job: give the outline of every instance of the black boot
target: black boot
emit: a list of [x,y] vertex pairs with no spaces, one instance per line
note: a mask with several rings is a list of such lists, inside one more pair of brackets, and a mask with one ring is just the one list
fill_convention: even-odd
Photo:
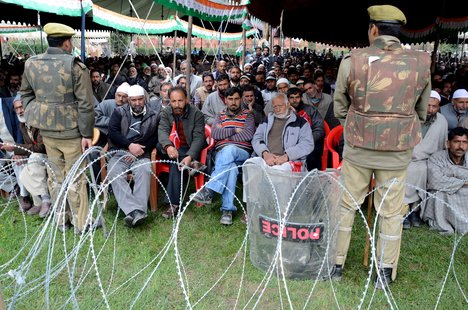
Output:
[[376,271],[378,272],[375,279],[375,285],[376,289],[382,289],[387,288],[392,281],[391,277],[392,273],[392,268],[380,268]]
[[406,215],[406,216],[403,221],[403,229],[406,230],[410,229],[411,227],[411,223],[409,217],[411,215]]
[[412,207],[412,211],[410,215],[410,219],[412,226],[417,227],[419,227],[421,224],[421,219],[419,215],[419,207],[415,209],[413,208]]
[[330,279],[337,282],[341,281],[342,277],[342,272],[343,270],[342,265],[335,265],[335,266],[330,275]]

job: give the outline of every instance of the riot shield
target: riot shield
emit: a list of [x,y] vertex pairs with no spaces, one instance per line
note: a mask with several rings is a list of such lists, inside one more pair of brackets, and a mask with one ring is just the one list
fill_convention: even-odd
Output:
[[250,252],[250,259],[253,265],[265,271],[271,268],[279,268],[287,278],[306,279],[327,279],[335,263],[335,238],[337,233],[336,224],[338,220],[338,204],[342,193],[342,189],[338,181],[339,171],[335,170],[326,171],[296,172],[285,171],[247,161],[243,166],[244,200],[247,206]]

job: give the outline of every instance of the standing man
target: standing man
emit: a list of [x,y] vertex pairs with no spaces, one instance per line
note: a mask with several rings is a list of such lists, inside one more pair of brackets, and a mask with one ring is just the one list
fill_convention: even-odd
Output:
[[392,5],[380,5],[367,8],[370,18],[368,32],[370,47],[354,50],[340,64],[334,96],[334,114],[344,126],[345,145],[343,154],[342,177],[343,184],[347,191],[343,196],[340,205],[340,219],[337,238],[337,253],[335,269],[332,278],[340,281],[348,250],[355,213],[364,201],[371,179],[374,178],[376,187],[374,205],[378,211],[380,224],[377,247],[378,275],[375,282],[376,288],[383,289],[395,280],[400,250],[403,219],[407,211],[403,206],[407,168],[412,156],[413,149],[421,139],[421,124],[426,118],[428,101],[431,89],[430,78],[430,56],[426,53],[402,49],[398,36],[402,25],[406,24],[406,18],[402,11]]
[[[41,132],[51,166],[56,171],[49,173],[48,184],[53,200],[60,206],[57,196],[62,186],[63,181],[72,167],[87,148],[92,146],[93,129],[95,120],[94,115],[93,96],[89,71],[85,65],[71,54],[73,48],[71,37],[76,34],[73,29],[65,25],[56,23],[49,23],[44,26],[49,46],[46,53],[31,57],[26,61],[21,90],[21,97],[25,110],[26,123],[31,127],[38,128]],[[83,232],[86,224],[90,224],[88,220],[88,199],[85,176],[81,174],[68,189],[68,206],[57,210],[58,227],[62,232],[69,227],[69,220],[75,228],[76,233]]]

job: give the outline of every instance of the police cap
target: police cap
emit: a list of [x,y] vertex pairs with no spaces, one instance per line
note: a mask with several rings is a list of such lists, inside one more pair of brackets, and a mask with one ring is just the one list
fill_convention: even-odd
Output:
[[401,10],[394,6],[390,5],[373,5],[375,6],[370,6],[367,10],[371,21],[387,23],[393,23],[405,25],[406,23],[406,18],[404,14]]
[[71,37],[75,35],[75,33],[74,29],[66,25],[58,23],[47,23],[44,27],[43,29],[46,34],[51,37]]

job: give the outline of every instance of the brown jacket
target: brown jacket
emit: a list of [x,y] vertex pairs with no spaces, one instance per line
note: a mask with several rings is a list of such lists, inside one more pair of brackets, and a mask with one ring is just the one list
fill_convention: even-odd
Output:
[[46,154],[46,150],[39,129],[30,127],[30,133],[28,133],[28,129],[25,123],[20,123],[20,129],[24,140],[24,144],[16,144],[22,148],[15,148],[14,153],[15,155],[28,156],[32,153],[39,153]]

